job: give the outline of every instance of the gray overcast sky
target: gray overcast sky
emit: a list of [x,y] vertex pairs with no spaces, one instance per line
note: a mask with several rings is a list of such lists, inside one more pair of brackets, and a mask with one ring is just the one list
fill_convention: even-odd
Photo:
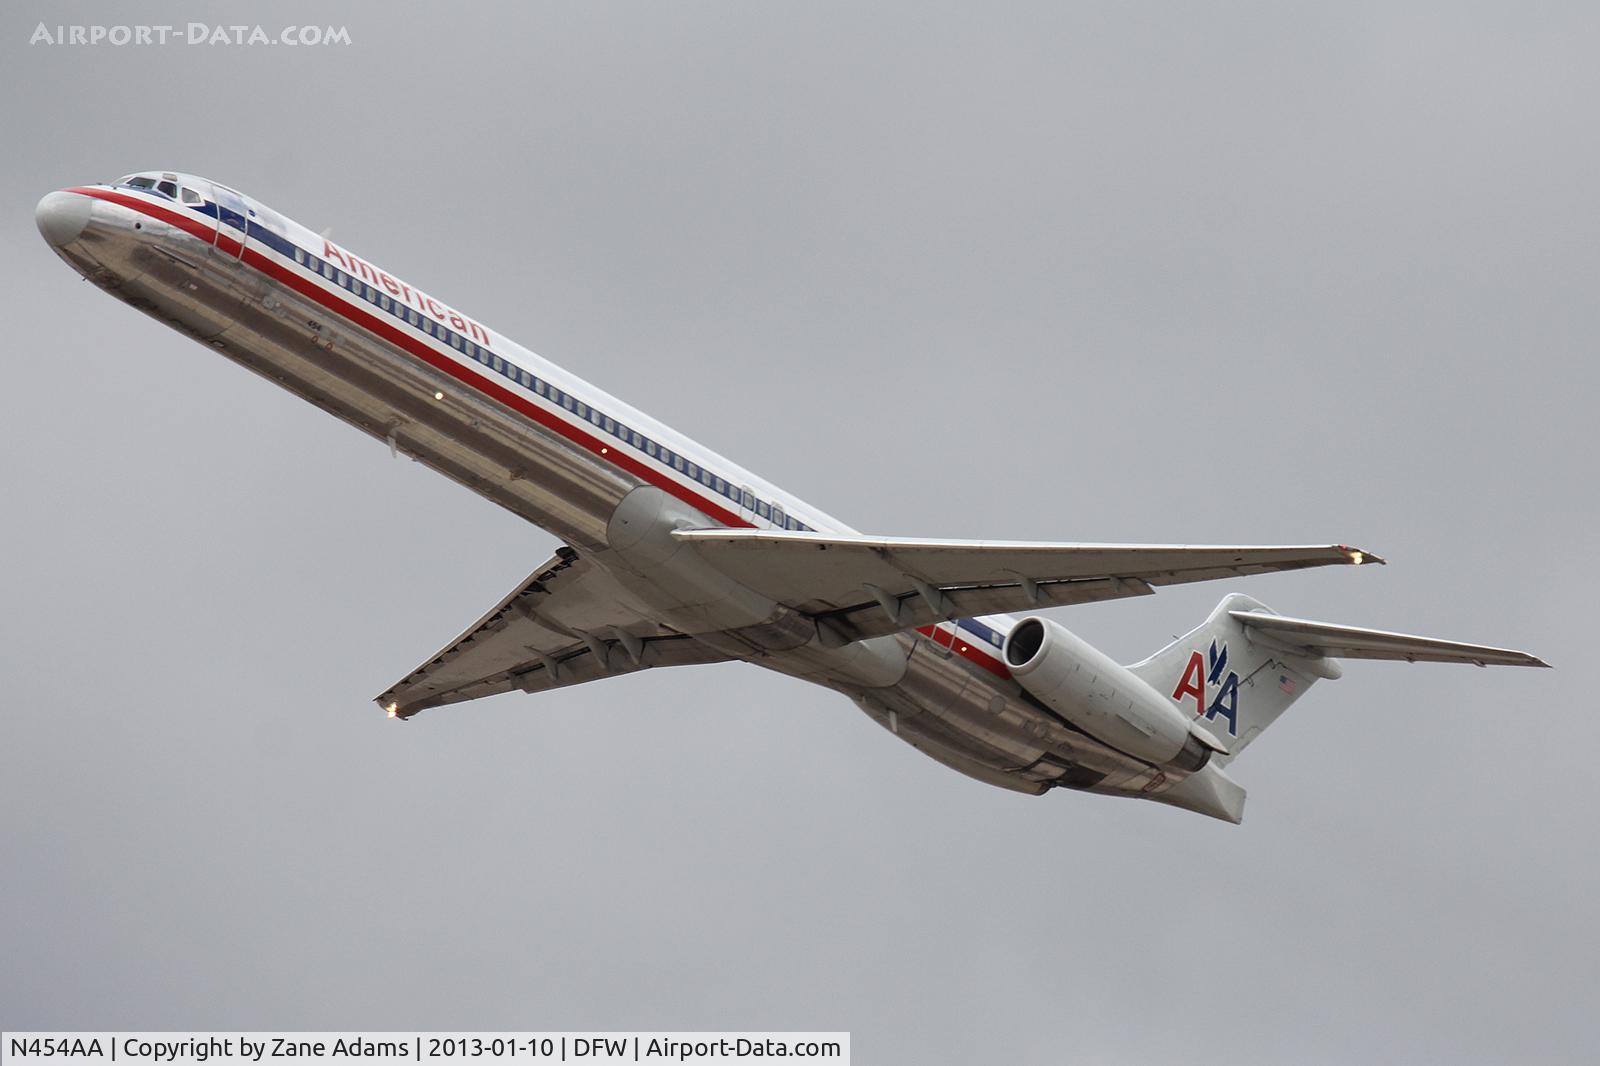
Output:
[[[419,6],[15,4],[0,15],[6,388],[0,391],[0,752],[0,1025],[5,1028],[852,1029],[861,1062],[1579,1062],[1600,1058],[1593,654],[1600,63],[1595,5],[468,4]],[[1033,800],[974,784],[891,739],[840,697],[741,665],[658,672],[541,697],[500,697],[395,726],[367,701],[508,590],[554,547],[549,537],[80,282],[35,234],[32,205],[46,190],[165,166],[231,183],[868,531],[907,535],[1219,542],[1349,541],[1387,555],[1390,567],[1278,575],[1061,612],[1061,621],[1130,662],[1195,622],[1231,587],[1299,615],[1527,648],[1557,664],[1547,672],[1358,663],[1307,699],[1235,765],[1252,798],[1241,828],[1151,805],[1059,793]],[[354,43],[334,49],[29,47],[37,21],[177,23],[346,24]]]

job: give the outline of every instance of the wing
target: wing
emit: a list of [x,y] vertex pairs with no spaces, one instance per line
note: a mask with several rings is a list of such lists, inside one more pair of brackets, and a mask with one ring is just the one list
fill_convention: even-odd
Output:
[[1230,615],[1245,627],[1251,637],[1302,655],[1317,657],[1472,663],[1480,666],[1505,665],[1548,667],[1541,659],[1526,652],[1318,622],[1251,611],[1229,611]]
[[724,529],[675,530],[673,536],[692,545],[713,566],[758,592],[817,617],[820,630],[841,643],[891,633],[945,619],[1152,594],[1156,586],[1321,566],[1384,562],[1376,556],[1344,545],[1256,547],[950,541]]
[[553,557],[484,616],[433,657],[375,699],[393,717],[408,718],[426,709],[514,690],[537,692],[658,666],[684,665],[727,661],[727,657],[689,637],[650,621],[630,606],[626,594],[605,571],[588,563],[573,548],[561,547]]

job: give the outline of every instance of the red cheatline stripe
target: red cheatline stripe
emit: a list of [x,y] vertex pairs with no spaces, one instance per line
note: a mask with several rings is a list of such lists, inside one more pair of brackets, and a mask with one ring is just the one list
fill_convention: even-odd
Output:
[[1010,672],[999,659],[984,651],[980,651],[976,645],[960,636],[958,627],[951,623],[952,629],[948,635],[937,625],[929,625],[916,628],[917,632],[924,635],[941,647],[950,648],[963,657],[977,664],[998,677],[1005,679],[1010,679]]
[[[578,446],[690,504],[726,526],[755,527],[753,523],[639,461],[621,449],[604,442],[491,379],[459,363],[404,332],[397,325],[361,307],[355,306],[319,285],[246,246],[243,257],[245,263],[424,362],[557,433]],[[125,206],[177,226],[209,243],[215,232],[192,217],[115,191],[81,187],[68,190]],[[227,254],[238,256],[239,243],[223,233],[218,238],[218,246]]]
[[171,210],[145,201],[133,196],[109,190],[86,187],[73,187],[65,191],[100,199],[121,205],[177,226],[211,244],[216,229],[199,222],[197,216]]
[[[755,528],[753,523],[573,425],[491,379],[447,357],[364,308],[353,305],[306,278],[246,246],[243,253],[243,262],[437,369],[553,431],[582,448],[695,507],[726,526]],[[181,213],[117,191],[75,186],[67,191],[115,203],[178,227],[230,255],[239,256],[240,243],[199,220],[200,216]],[[937,626],[924,626],[917,630],[947,648],[954,644],[957,653],[1003,679],[1010,676],[1003,664],[953,635],[941,642]]]

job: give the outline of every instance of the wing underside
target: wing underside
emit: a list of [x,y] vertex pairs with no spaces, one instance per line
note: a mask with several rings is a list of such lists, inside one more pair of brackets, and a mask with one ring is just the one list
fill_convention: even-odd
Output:
[[729,658],[690,637],[651,622],[603,570],[588,563],[571,548],[564,547],[491,610],[422,665],[375,698],[394,717],[407,718],[426,709],[510,691],[539,692],[654,667],[721,662]]
[[1136,545],[895,539],[718,528],[676,531],[674,536],[693,545],[709,563],[750,588],[814,616],[824,637],[841,644],[948,619],[1153,594],[1156,586],[1323,566],[1383,562],[1377,556],[1343,545],[1283,546]]
[[[688,543],[713,567],[772,600],[813,616],[822,642],[835,645],[912,629],[948,619],[1152,594],[1157,586],[1269,572],[1383,560],[1343,545],[1255,547],[1087,544],[894,539],[717,528],[674,531],[673,536]],[[406,718],[426,709],[510,691],[537,692],[658,666],[723,662],[730,658],[689,636],[656,623],[607,572],[565,546],[477,622],[375,700],[394,716]]]

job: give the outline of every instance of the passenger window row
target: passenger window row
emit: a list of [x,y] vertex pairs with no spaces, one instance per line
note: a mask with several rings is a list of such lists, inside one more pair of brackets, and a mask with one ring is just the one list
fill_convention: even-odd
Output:
[[758,499],[751,490],[732,483],[606,415],[550,383],[509,362],[425,314],[296,245],[293,255],[297,262],[368,303],[430,335],[488,369],[560,407],[626,445],[698,483],[781,528],[796,531],[812,531],[812,527],[786,514],[782,506]]

